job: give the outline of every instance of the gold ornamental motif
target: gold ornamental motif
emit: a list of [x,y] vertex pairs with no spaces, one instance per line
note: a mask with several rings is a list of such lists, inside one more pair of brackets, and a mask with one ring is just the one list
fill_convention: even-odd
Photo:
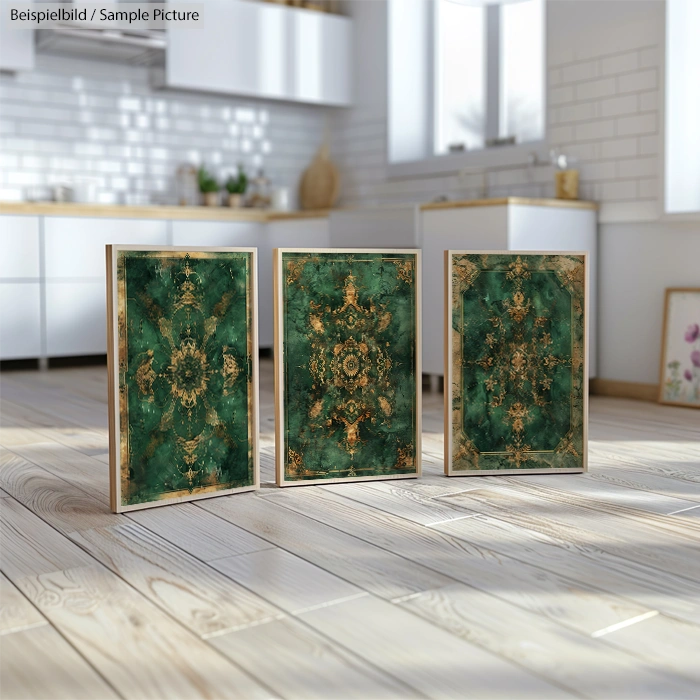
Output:
[[[384,332],[391,322],[393,316],[384,306],[375,304],[372,300],[363,300],[354,275],[350,273],[344,278],[342,304],[334,309],[312,300],[309,305],[308,330],[312,351],[307,365],[316,389],[331,386],[342,391],[331,413],[331,425],[316,426],[328,430],[334,423],[342,428],[343,437],[338,444],[353,458],[362,445],[361,427],[365,421],[376,422],[379,415],[384,420],[392,415],[391,394],[393,390],[388,380],[392,362],[389,342],[383,348],[375,339],[375,331]],[[395,261],[398,279],[413,282],[413,265],[412,261]],[[288,284],[297,281],[301,273],[301,262],[288,264]],[[324,405],[323,399],[314,401],[309,411],[309,417],[312,421],[321,415]],[[409,468],[406,459],[397,456],[397,462],[401,468]],[[292,465],[292,454],[288,453],[288,462]]]
[[206,354],[202,349],[197,347],[196,342],[190,338],[185,338],[180,346],[173,351],[169,367],[171,392],[175,399],[181,403],[184,408],[191,409],[197,404],[197,399],[206,392],[211,372],[208,365]]

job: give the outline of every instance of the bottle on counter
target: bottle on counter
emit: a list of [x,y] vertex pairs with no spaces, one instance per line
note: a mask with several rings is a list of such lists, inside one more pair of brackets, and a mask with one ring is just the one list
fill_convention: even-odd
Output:
[[251,180],[250,193],[247,204],[252,208],[266,209],[270,207],[271,203],[271,182],[265,175],[263,169],[259,169],[256,177]]

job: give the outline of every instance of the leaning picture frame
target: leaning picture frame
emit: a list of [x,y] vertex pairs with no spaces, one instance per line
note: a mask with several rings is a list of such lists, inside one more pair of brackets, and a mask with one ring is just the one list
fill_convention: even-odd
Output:
[[110,493],[110,507],[116,513],[259,489],[257,278],[257,249],[249,248],[148,247],[132,245],[106,246]]
[[279,248],[274,250],[274,320],[276,482],[280,486],[419,477],[421,473],[421,250],[409,249],[333,249]]
[[658,399],[659,403],[678,406],[700,408],[700,288],[683,288],[666,288],[665,296],[660,366],[659,394]]
[[581,473],[587,470],[588,450],[588,255],[583,252],[493,251],[449,251],[445,251],[445,357],[444,404],[445,426],[444,463],[446,476],[471,476],[503,474]]

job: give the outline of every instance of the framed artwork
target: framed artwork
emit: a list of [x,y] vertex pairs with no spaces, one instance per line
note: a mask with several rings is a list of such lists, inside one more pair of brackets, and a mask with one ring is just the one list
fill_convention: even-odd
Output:
[[660,374],[660,390],[659,399],[660,403],[694,407],[700,407],[700,288],[668,288],[666,292]]
[[420,250],[308,249],[274,249],[275,310],[275,351],[276,461],[278,485],[283,486],[419,476],[421,467]]
[[445,428],[445,473],[450,476],[584,472],[587,468],[588,372],[587,363],[587,258],[585,253],[562,253],[446,251]]
[[107,246],[108,368],[109,374],[110,498],[112,511],[120,512],[255,489],[259,487],[258,434],[257,267],[256,249]]

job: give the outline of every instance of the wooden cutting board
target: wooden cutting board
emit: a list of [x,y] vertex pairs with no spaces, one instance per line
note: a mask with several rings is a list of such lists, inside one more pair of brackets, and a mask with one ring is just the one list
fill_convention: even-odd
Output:
[[334,163],[330,160],[328,143],[323,143],[310,165],[304,172],[301,179],[299,200],[302,209],[307,210],[330,209],[336,203],[339,194],[340,180],[338,171]]

